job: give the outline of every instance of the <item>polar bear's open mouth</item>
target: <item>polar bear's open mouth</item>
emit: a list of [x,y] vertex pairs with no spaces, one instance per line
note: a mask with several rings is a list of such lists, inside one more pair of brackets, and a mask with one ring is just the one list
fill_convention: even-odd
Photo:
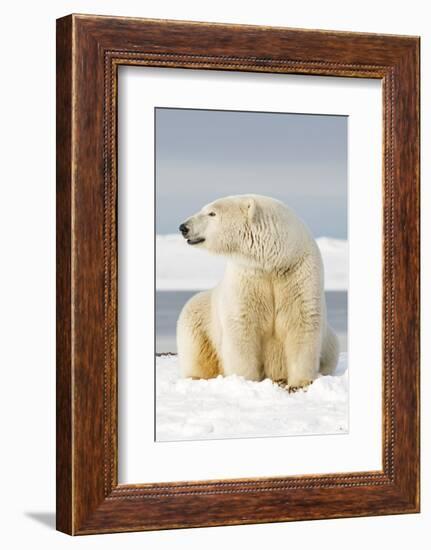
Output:
[[203,238],[197,238],[193,239],[187,239],[187,243],[191,245],[195,245],[203,242],[206,240]]

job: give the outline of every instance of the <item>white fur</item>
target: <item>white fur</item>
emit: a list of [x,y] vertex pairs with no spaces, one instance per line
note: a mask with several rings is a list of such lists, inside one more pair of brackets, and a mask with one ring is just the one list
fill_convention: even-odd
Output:
[[185,305],[179,317],[177,328],[177,346],[182,373],[185,377],[208,378],[221,374],[225,375],[236,374],[251,380],[260,380],[265,377],[285,383],[291,388],[303,387],[312,382],[319,372],[329,374],[335,369],[338,359],[338,339],[327,323],[323,279],[323,265],[319,250],[307,227],[292,210],[278,200],[258,195],[240,195],[222,198],[204,207],[201,211],[184,222],[190,230],[187,237],[194,246],[204,248],[213,253],[225,255],[228,261],[224,277],[214,289],[196,294]]

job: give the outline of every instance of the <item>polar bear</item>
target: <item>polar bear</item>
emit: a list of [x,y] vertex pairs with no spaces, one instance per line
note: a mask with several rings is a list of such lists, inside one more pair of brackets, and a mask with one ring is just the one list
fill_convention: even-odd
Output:
[[238,195],[221,198],[207,205],[180,225],[179,229],[188,244],[227,257],[227,264],[223,279],[214,289],[198,293],[187,302],[182,310],[177,323],[177,347],[182,376],[207,379],[221,375],[238,375],[253,381],[269,378],[292,389],[302,388],[313,382],[319,373],[328,374],[333,373],[338,361],[339,347],[337,337],[327,322],[322,259],[317,245],[305,223],[289,208],[280,201],[262,195]]

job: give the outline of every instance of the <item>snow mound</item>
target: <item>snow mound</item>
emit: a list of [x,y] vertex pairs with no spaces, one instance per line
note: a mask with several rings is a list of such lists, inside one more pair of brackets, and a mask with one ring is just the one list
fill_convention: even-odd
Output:
[[181,379],[177,357],[173,355],[159,356],[156,362],[156,441],[193,440],[298,435],[347,433],[348,427],[348,387],[347,354],[342,352],[335,375],[331,376],[320,376],[309,388],[293,393],[289,393],[268,379],[258,382],[248,381],[239,376],[219,377],[209,380]]
[[[190,247],[180,235],[156,235],[156,282],[157,290],[202,290],[214,287],[222,277],[225,265],[225,258],[209,254],[207,251]],[[347,290],[348,272],[348,245],[347,241],[325,237],[321,237],[316,240],[323,257],[325,273],[325,290]]]
[[336,291],[348,289],[348,242],[344,240],[325,237],[321,237],[316,239],[319,248],[322,255],[324,266],[325,286],[325,290],[331,290]]

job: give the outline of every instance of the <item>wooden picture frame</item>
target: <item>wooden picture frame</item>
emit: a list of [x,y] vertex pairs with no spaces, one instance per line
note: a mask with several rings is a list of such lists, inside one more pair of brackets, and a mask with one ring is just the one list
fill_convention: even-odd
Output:
[[[82,534],[406,513],[419,512],[419,38],[415,37],[109,17],[71,15],[57,20],[57,529],[69,534]],[[382,79],[384,144],[383,175],[383,420],[383,470],[377,471],[267,478],[119,485],[117,474],[117,256],[116,225],[117,169],[117,69],[119,65],[205,69]]]

